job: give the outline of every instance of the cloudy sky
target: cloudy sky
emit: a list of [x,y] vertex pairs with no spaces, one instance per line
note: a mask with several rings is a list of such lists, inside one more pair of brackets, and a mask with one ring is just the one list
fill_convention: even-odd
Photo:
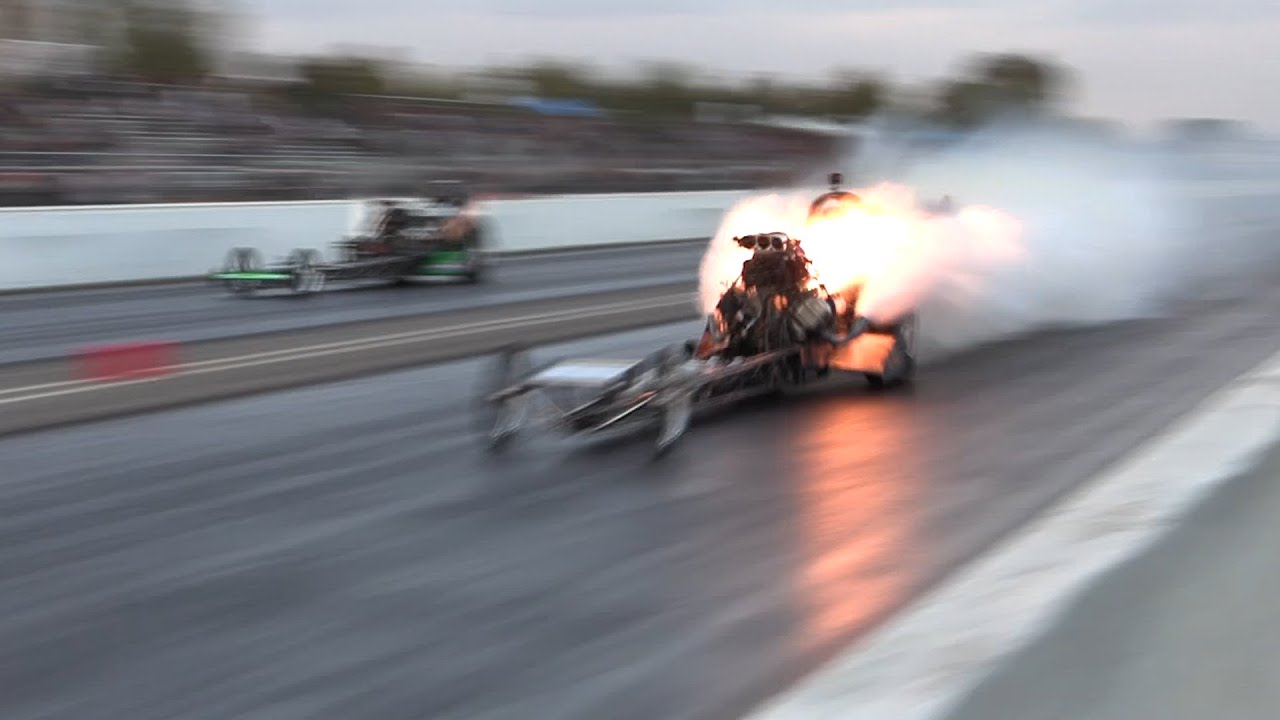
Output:
[[898,2],[795,0],[636,0],[630,3],[590,0],[250,0],[243,4],[253,16],[253,43],[280,51],[308,51],[339,44],[396,46],[422,61],[444,65],[476,65],[550,55],[586,60],[605,66],[623,66],[639,60],[674,59],[728,75],[764,72],[799,77],[824,77],[836,66],[879,71],[896,82],[915,82],[947,74],[971,52],[1026,51],[1054,58],[1077,72],[1074,105],[1080,113],[1113,117],[1143,126],[1166,116],[1211,116],[1247,119],[1272,132],[1280,131],[1280,2],[1273,0],[902,0]]

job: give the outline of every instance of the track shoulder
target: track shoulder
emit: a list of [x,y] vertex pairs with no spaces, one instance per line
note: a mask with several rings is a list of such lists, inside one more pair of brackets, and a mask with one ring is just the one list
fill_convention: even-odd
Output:
[[816,717],[934,720],[946,717],[983,682],[1009,669],[1011,660],[1060,623],[1062,612],[1111,573],[1148,551],[1230,481],[1259,466],[1280,436],[1280,356],[1279,352],[1227,384],[1161,432],[1037,516],[1002,545],[979,557],[802,683],[758,709],[750,720],[800,720]]

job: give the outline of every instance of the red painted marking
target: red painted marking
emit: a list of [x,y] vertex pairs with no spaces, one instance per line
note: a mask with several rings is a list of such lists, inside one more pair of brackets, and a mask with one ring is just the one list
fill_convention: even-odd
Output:
[[178,343],[165,341],[118,344],[85,349],[76,355],[75,369],[79,379],[104,381],[132,379],[159,376],[170,373],[177,364]]

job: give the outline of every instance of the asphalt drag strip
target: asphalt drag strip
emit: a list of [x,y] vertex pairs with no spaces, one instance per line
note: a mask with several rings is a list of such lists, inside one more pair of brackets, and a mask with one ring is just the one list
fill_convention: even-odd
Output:
[[[864,636],[1084,481],[1172,423],[1223,383],[1280,349],[1273,327],[1280,295],[1190,311],[1187,316],[1025,338],[950,358],[923,371],[914,393],[873,393],[857,381],[834,383],[777,403],[756,403],[696,425],[675,452],[655,464],[645,441],[576,449],[532,433],[499,457],[486,456],[467,412],[483,362],[475,359],[0,439],[0,648],[0,715],[16,720],[96,717],[183,718],[447,717],[524,720],[531,717],[632,720],[738,717]],[[539,355],[638,356],[697,331],[697,320],[543,348]]]
[[497,259],[478,284],[459,283],[451,279],[415,282],[399,288],[376,282],[332,285],[324,293],[301,295],[279,290],[246,297],[232,295],[219,285],[203,283],[85,290],[48,290],[12,295],[0,294],[0,364],[56,359],[89,345],[160,339],[188,343],[433,313],[448,314],[503,305],[511,306],[564,298],[695,282],[705,240],[652,247],[616,247]]
[[105,380],[77,378],[84,361],[73,359],[0,367],[0,435],[30,431],[189,404],[354,377],[491,352],[509,345],[540,344],[667,323],[696,316],[692,287],[682,284],[460,312],[356,323],[191,344],[179,348],[180,360],[137,376]]

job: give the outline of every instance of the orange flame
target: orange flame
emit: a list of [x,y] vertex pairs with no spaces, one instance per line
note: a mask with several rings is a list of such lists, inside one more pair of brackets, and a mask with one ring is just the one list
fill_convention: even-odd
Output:
[[862,202],[850,203],[810,220],[807,213],[813,196],[799,193],[756,196],[741,201],[727,213],[702,259],[699,296],[704,313],[712,312],[721,295],[737,277],[751,252],[734,244],[733,238],[744,234],[782,231],[800,240],[817,280],[834,293],[860,288],[857,312],[879,322],[888,322],[916,308],[932,293],[949,289],[969,293],[980,291],[987,274],[994,268],[1022,257],[1021,228],[1011,216],[989,207],[965,207],[950,215],[933,215],[918,206],[912,190],[886,183],[856,192]]

